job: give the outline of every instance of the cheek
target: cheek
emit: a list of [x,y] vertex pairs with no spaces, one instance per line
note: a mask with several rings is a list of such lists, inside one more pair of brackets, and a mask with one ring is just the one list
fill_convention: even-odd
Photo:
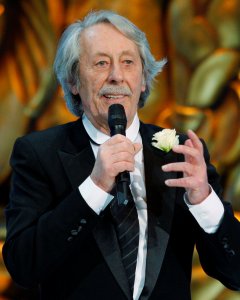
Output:
[[89,78],[88,85],[88,89],[90,95],[91,93],[91,97],[98,98],[99,92],[103,85],[103,81],[104,82],[101,78],[101,75],[98,74],[96,75],[90,79]]
[[85,78],[81,81],[80,90],[79,90],[81,98],[85,100],[82,101],[88,102],[92,102],[96,93],[97,88],[96,87],[96,82],[93,82],[95,81],[90,79],[92,78]]
[[142,92],[145,90],[145,79],[143,75],[142,76],[140,69],[139,72],[137,72],[131,76],[130,80],[132,80],[129,82],[132,82],[132,86],[133,90],[137,91]]

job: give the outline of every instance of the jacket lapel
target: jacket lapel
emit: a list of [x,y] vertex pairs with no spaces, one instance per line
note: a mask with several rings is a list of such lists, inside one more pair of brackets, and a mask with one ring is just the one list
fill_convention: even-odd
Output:
[[[95,159],[89,140],[89,138],[80,119],[75,123],[75,124],[68,133],[68,134],[64,148],[59,150],[58,153],[68,178],[73,188],[76,188],[88,177],[92,170],[94,165]],[[93,235],[102,254],[109,268],[128,299],[132,297],[125,273],[121,260],[121,258],[116,236],[113,226],[106,213],[106,217],[102,217],[93,231]]]
[[82,124],[81,120],[77,120],[69,129],[66,136],[64,146],[62,149],[59,149],[58,153],[63,166],[69,180],[73,188],[77,187],[88,177],[92,170],[94,165],[95,160],[94,156],[89,140],[88,136]]
[[100,221],[98,225],[94,230],[93,234],[95,238],[101,252],[107,264],[116,280],[124,293],[129,300],[132,299],[131,293],[125,272],[122,262],[120,252],[116,235],[115,230],[111,222],[107,218],[103,218],[101,223]]
[[151,144],[152,135],[156,132],[156,127],[151,127],[141,124],[141,128],[140,130],[143,142],[143,149],[145,172],[145,178],[147,198],[148,216],[148,235],[147,252],[146,271],[145,284],[140,300],[148,299],[155,285],[160,272],[168,242],[170,233],[174,209],[175,198],[176,194],[176,189],[167,187],[164,182],[167,179],[172,178],[176,178],[176,174],[171,172],[167,173],[163,172],[161,167],[165,164],[176,161],[176,156],[173,152],[165,153],[158,149],[154,148]]

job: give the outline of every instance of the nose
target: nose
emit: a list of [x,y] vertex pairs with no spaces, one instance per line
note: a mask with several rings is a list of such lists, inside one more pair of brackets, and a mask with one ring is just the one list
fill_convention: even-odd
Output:
[[110,70],[108,79],[109,83],[113,84],[117,84],[122,82],[124,77],[123,75],[123,71],[120,64],[118,63],[113,63]]

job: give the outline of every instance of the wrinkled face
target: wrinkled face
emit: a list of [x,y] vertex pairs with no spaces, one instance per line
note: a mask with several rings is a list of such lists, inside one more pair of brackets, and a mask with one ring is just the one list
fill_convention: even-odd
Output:
[[100,23],[84,30],[80,41],[82,50],[79,63],[80,87],[73,87],[71,91],[75,94],[79,93],[82,100],[82,104],[84,112],[95,127],[106,133],[109,132],[107,120],[108,118],[108,109],[111,104],[118,103],[124,106],[128,122],[127,127],[131,124],[138,107],[138,104],[141,92],[145,92],[145,84],[141,59],[138,49],[134,42],[127,38],[110,24],[106,23]]

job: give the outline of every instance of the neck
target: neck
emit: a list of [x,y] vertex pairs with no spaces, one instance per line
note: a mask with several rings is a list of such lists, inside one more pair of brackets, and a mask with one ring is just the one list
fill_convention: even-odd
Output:
[[[101,121],[103,122],[97,122],[99,121],[93,118],[91,118],[87,116],[87,117],[92,124],[96,129],[109,136],[110,136],[110,130],[108,124],[107,122],[106,124],[106,120]],[[127,125],[126,129],[129,128],[133,121],[132,119],[130,122],[127,122]]]
[[[93,141],[99,144],[103,143],[109,139],[110,135],[108,127],[99,125],[94,122],[93,124],[88,118],[86,114],[84,114],[83,117],[83,124],[88,134]],[[126,136],[133,142],[136,138],[137,133],[138,135],[140,125],[138,117],[136,115],[131,125],[127,128],[126,132]]]

